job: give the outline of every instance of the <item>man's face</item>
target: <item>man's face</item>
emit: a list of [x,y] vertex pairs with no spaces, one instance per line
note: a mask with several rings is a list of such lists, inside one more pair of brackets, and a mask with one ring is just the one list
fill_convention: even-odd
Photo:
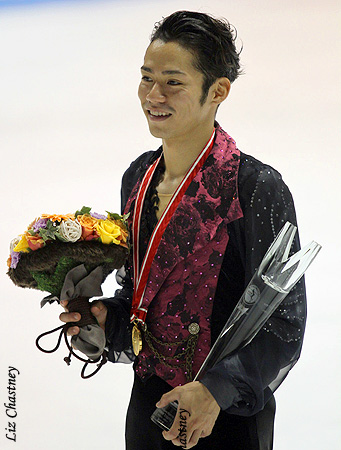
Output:
[[142,77],[139,87],[138,92],[142,107],[147,119],[150,131],[153,136],[167,140],[180,139],[184,137],[188,138],[195,133],[202,131],[204,124],[206,129],[209,123],[213,127],[214,120],[215,106],[206,101],[203,106],[199,104],[202,95],[203,75],[193,67],[193,54],[175,42],[165,43],[159,39],[150,44],[145,55],[144,63],[141,69]]

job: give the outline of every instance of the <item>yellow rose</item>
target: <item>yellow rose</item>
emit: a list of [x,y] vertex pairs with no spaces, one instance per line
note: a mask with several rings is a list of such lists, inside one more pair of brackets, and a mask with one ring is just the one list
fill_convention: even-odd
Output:
[[20,240],[16,246],[14,247],[13,251],[18,252],[29,252],[29,245],[27,239],[25,235],[22,235]]
[[121,229],[118,225],[117,226],[113,220],[109,219],[104,220],[100,219],[97,224],[96,227],[97,233],[99,234],[101,241],[105,244],[110,244],[114,243],[118,245],[121,243],[119,239],[121,235]]

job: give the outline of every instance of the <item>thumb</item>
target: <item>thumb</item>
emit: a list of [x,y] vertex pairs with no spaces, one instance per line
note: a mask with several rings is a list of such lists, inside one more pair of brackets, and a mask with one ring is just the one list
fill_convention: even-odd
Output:
[[105,305],[100,301],[95,301],[94,303],[93,301],[91,308],[91,312],[96,319],[101,328],[105,331],[105,325],[107,313],[107,309]]
[[96,317],[98,317],[106,313],[107,309],[105,305],[100,301],[96,301],[91,303],[91,313]]
[[159,401],[156,405],[157,408],[162,408],[174,401],[179,401],[180,396],[179,389],[177,386],[176,388],[175,388],[169,392],[163,395]]

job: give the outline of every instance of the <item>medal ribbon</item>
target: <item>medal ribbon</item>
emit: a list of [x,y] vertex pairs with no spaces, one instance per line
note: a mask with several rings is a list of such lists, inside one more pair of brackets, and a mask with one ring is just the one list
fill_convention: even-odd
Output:
[[151,266],[163,234],[188,187],[203,165],[213,146],[214,142],[215,130],[214,130],[208,142],[190,168],[174,193],[172,197],[154,229],[148,244],[147,250],[142,263],[140,271],[139,268],[139,246],[140,224],[144,200],[146,193],[151,181],[156,168],[161,159],[162,155],[149,167],[143,179],[136,198],[132,228],[133,240],[133,258],[134,280],[134,289],[130,320],[133,322],[137,321],[144,324],[147,312],[147,309],[141,307],[144,296]]

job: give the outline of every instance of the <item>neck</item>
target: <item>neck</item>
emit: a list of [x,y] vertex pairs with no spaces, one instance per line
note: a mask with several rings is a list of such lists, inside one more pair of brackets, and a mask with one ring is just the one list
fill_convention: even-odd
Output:
[[204,132],[198,133],[195,137],[191,136],[190,138],[186,137],[174,140],[163,139],[163,150],[165,165],[165,170],[164,179],[171,181],[181,181],[191,166],[203,149],[209,140],[215,126],[207,127],[208,128]]

